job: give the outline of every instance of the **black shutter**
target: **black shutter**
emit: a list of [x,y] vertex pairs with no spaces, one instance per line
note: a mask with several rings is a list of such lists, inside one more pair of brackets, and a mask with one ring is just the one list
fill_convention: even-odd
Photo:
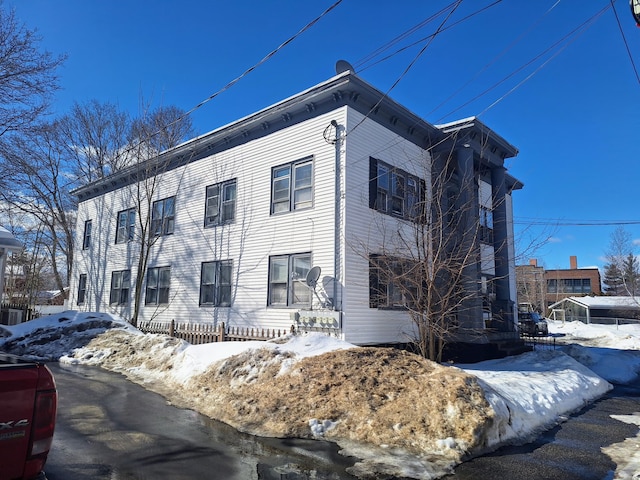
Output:
[[372,209],[376,209],[377,189],[377,177],[378,175],[377,170],[378,160],[370,156],[369,169],[369,207]]

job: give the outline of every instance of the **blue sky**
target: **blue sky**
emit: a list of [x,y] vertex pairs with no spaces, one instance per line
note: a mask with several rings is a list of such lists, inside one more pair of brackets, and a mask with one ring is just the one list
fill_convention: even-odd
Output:
[[[626,44],[608,0],[573,1],[565,0],[512,1],[466,0],[447,20],[447,12],[425,22],[453,2],[413,0],[393,2],[378,0],[342,0],[328,14],[248,75],[191,114],[197,133],[205,133],[333,77],[337,59],[347,59],[363,79],[385,92],[398,82],[388,95],[434,125],[475,115],[520,150],[518,157],[508,160],[508,170],[526,186],[514,194],[514,212],[521,251],[533,239],[550,239],[540,248],[525,253],[519,263],[526,263],[531,256],[547,268],[569,268],[569,256],[577,255],[579,267],[601,266],[616,222],[640,222],[639,182],[640,84],[626,48],[640,70],[640,29],[634,23],[626,0],[614,2]],[[331,7],[337,0],[220,1],[112,0],[105,2],[78,0],[4,0],[4,8],[14,8],[19,19],[42,36],[42,46],[53,53],[69,55],[60,75],[63,89],[57,94],[53,115],[63,115],[75,101],[82,103],[93,99],[114,104],[136,116],[143,104],[174,105],[188,111],[218,91]],[[636,239],[640,239],[640,223],[623,226]],[[381,54],[376,51],[408,31],[407,35]],[[433,34],[446,19],[445,29],[431,41],[421,40]],[[489,7],[468,19],[464,18],[485,7]]]

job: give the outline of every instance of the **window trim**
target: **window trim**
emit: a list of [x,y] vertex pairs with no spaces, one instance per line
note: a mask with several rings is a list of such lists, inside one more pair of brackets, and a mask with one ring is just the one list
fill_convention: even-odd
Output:
[[[309,252],[291,254],[273,255],[269,257],[267,306],[275,308],[302,308],[309,307],[312,297],[311,291],[303,281],[312,267],[312,253]],[[287,264],[287,275],[285,281],[274,281],[273,275],[275,271],[274,260],[286,260]],[[274,302],[274,295],[278,292],[273,287],[277,285],[284,285],[286,293],[286,298],[285,302]],[[308,258],[308,266],[307,271],[303,274],[297,275],[296,270],[296,261],[303,261]],[[300,297],[301,291],[295,287],[300,287],[304,284],[306,291],[304,295],[305,299],[296,302],[296,298]]]
[[83,305],[86,303],[87,281],[87,274],[80,274],[78,280],[77,301],[77,305]]
[[89,249],[91,245],[92,223],[92,219],[88,219],[90,220],[85,220],[84,224],[83,239],[82,249],[85,250]]
[[[166,305],[170,303],[170,282],[171,266],[164,266],[162,267],[151,267],[147,268],[145,291],[145,305]],[[161,286],[161,278],[163,272],[168,272],[168,282],[167,286]],[[155,275],[155,280],[154,284],[150,284],[150,276],[153,271]],[[150,299],[150,296],[155,297],[154,300]],[[150,292],[155,292],[151,296]],[[166,294],[162,293],[166,290]],[[166,298],[166,301],[162,301]]]
[[[230,307],[232,304],[232,288],[233,264],[232,260],[216,260],[218,261],[201,262],[199,302],[199,307]],[[205,278],[204,271],[206,267],[211,265],[214,269],[213,276],[213,281],[205,283]],[[204,290],[206,288],[211,288],[213,293],[211,295],[212,301],[208,302],[202,301],[206,293]],[[224,276],[222,272],[223,268],[229,268],[228,279],[228,283],[224,281]],[[228,289],[228,293],[223,293],[223,289]]]
[[[275,215],[287,213],[300,210],[310,209],[314,207],[314,196],[315,184],[314,177],[315,173],[313,156],[308,156],[301,159],[288,163],[272,167],[271,172],[271,189],[270,214]],[[297,174],[301,169],[308,165],[311,169],[309,176],[309,183],[302,186],[297,185],[298,176]],[[308,190],[310,199],[305,201],[296,201],[297,193]],[[276,191],[281,192],[287,191],[286,198],[276,200]],[[281,182],[286,179],[287,183],[287,187],[276,190],[276,184]],[[276,173],[285,172],[286,169],[288,172],[282,175],[276,176]],[[276,208],[281,205],[286,205],[286,208]],[[302,176],[300,178],[304,179],[306,177]]]
[[[232,223],[235,221],[237,200],[237,178],[210,185],[205,188],[205,201],[204,224],[205,229],[221,225]],[[216,208],[217,214],[214,216],[208,215],[209,205],[209,199],[215,196],[209,194],[209,189],[212,189],[217,186],[219,190],[217,197],[218,197]],[[232,210],[231,215],[228,219],[224,216],[225,210],[226,212],[225,206],[232,204]],[[225,200],[227,190],[231,188],[233,186],[233,200]],[[215,218],[217,220],[208,220],[211,218]]]
[[[402,286],[396,280],[404,275],[404,272],[411,268],[411,260],[393,256],[373,253],[369,255],[369,307],[381,310],[407,310],[413,307],[411,299],[406,296],[407,290],[416,290],[413,295],[417,294],[417,286]],[[390,275],[381,274],[382,269],[388,270],[391,268],[397,271]],[[402,302],[396,302],[397,294],[402,298]]]
[[[131,269],[126,269],[124,270],[112,271],[110,288],[109,305],[128,305],[130,300],[131,280]],[[120,286],[119,288],[114,288],[114,282],[119,276]],[[125,286],[125,282],[123,278],[125,274],[128,274],[128,278],[126,282],[126,289]],[[113,300],[117,291],[117,301]],[[126,292],[126,296],[123,301],[123,293]]]
[[[170,196],[153,202],[151,212],[151,226],[150,233],[152,237],[156,237],[173,234],[175,230],[175,212],[176,196]],[[167,213],[167,204],[171,204],[170,213]],[[155,216],[159,212],[159,219]],[[161,211],[156,207],[161,206]]]
[[[133,241],[135,235],[136,219],[136,208],[129,208],[118,212],[116,220],[116,236],[115,243],[120,244],[127,243]],[[126,215],[125,220],[125,225],[121,227],[120,219],[123,214]],[[121,231],[125,232],[121,237]]]
[[402,169],[394,167],[383,161],[370,156],[369,179],[369,204],[370,208],[384,214],[417,223],[424,221],[425,217],[423,212],[426,192],[426,184],[424,180]]

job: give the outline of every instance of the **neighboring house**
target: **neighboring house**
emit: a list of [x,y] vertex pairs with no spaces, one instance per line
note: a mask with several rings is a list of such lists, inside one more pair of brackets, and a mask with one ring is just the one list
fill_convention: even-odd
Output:
[[547,306],[546,301],[546,285],[544,268],[537,265],[537,260],[532,259],[528,265],[516,265],[516,272],[517,296],[519,304],[525,306],[524,311],[527,311],[527,307],[532,310],[540,313],[544,312]]
[[623,323],[631,321],[635,323],[640,322],[640,297],[620,296],[600,296],[596,297],[586,296],[584,297],[568,297],[549,306],[551,317],[558,319],[563,319],[566,321],[580,321],[584,323],[593,323],[610,324]]
[[553,304],[565,298],[572,297],[602,294],[600,270],[596,267],[578,268],[577,256],[570,256],[570,268],[547,270],[538,266],[536,260],[530,260],[529,265],[517,265],[516,271],[518,290],[518,303],[530,303],[538,312],[543,313]]
[[[506,172],[503,159],[517,155],[517,150],[475,117],[439,126],[429,124],[348,70],[322,83],[267,108],[176,147],[143,164],[132,167],[74,191],[79,200],[74,271],[71,280],[70,309],[112,312],[131,319],[136,281],[141,279],[142,298],[138,323],[170,320],[289,330],[295,324],[323,328],[356,345],[407,342],[414,329],[394,282],[380,282],[376,261],[390,250],[384,243],[401,237],[409,240],[416,224],[414,213],[417,204],[428,202],[435,160],[451,154],[455,160],[450,183],[471,186],[468,198],[473,208],[463,213],[467,227],[481,230],[481,238],[472,250],[473,263],[465,268],[463,305],[457,315],[457,341],[487,343],[496,335],[515,335],[515,272],[511,192],[523,186]],[[149,215],[153,244],[144,278],[137,279],[141,224]],[[319,278],[310,289],[305,281],[314,265],[320,268]],[[402,269],[402,260],[393,264]]]

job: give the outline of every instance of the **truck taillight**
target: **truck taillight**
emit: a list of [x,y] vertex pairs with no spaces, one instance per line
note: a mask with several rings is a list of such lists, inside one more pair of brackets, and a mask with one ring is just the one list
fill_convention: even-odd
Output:
[[57,394],[55,390],[51,391],[38,392],[36,397],[34,417],[32,433],[32,440],[31,455],[33,456],[48,452],[51,446],[54,431],[57,405]]

